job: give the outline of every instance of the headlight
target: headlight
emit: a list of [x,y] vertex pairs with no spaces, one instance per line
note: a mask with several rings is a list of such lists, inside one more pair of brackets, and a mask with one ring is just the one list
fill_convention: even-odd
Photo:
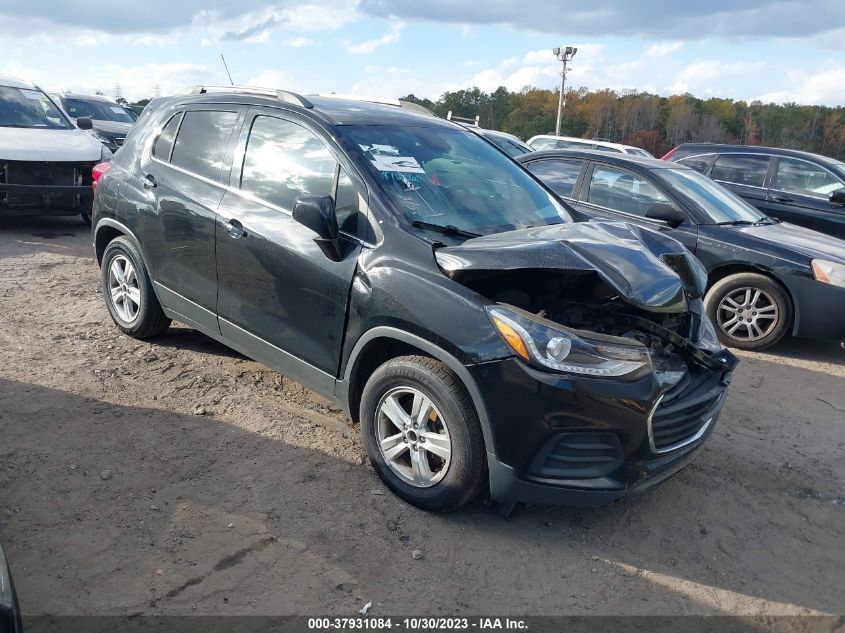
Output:
[[521,310],[499,305],[486,308],[494,326],[505,341],[521,358],[537,368],[597,377],[638,377],[651,371],[651,360],[647,348],[636,341],[569,329]]
[[815,258],[812,262],[812,268],[815,279],[821,282],[841,287],[845,287],[845,265]]

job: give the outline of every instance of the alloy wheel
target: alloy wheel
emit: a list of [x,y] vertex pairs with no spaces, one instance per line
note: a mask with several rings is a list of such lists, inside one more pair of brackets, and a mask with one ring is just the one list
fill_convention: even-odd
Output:
[[721,299],[717,308],[717,322],[721,330],[729,337],[739,341],[758,341],[769,335],[776,327],[779,317],[778,307],[774,299],[766,292],[758,288],[748,287],[743,287],[731,291]]
[[410,387],[398,387],[383,396],[377,408],[376,433],[380,452],[390,469],[406,483],[422,488],[434,486],[446,475],[451,461],[452,443],[446,422],[430,398],[417,389]]
[[115,311],[122,321],[130,324],[137,319],[140,308],[140,289],[137,274],[135,268],[129,259],[123,255],[117,255],[112,261],[109,268],[109,282],[110,300]]

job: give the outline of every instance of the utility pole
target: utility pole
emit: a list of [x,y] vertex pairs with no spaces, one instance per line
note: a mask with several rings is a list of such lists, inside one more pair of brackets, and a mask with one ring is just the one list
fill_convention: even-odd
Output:
[[562,63],[561,82],[560,86],[559,103],[556,122],[555,135],[559,137],[563,110],[565,106],[565,81],[567,70],[567,64],[575,55],[578,49],[574,47],[568,46],[564,48],[553,48],[553,53]]

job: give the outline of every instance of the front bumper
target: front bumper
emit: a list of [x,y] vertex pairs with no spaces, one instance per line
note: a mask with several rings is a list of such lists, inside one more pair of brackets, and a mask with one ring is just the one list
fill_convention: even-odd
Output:
[[643,490],[678,472],[692,461],[718,420],[736,359],[728,350],[720,353],[723,370],[693,369],[675,386],[662,385],[655,374],[631,382],[575,377],[536,371],[515,358],[468,367],[483,397],[494,445],[487,450],[491,498],[507,507],[519,502],[561,505],[593,506],[610,503],[631,492]]
[[784,280],[793,300],[795,311],[793,335],[801,337],[845,339],[845,288],[820,282],[808,277],[793,275]]
[[0,216],[15,215],[66,215],[84,213],[90,213],[93,199],[92,180],[91,170],[95,162],[78,162],[0,161]]

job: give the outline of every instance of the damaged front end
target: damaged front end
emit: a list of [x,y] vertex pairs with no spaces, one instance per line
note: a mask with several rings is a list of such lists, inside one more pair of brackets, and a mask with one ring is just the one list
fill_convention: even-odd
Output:
[[494,499],[531,501],[537,486],[568,492],[563,502],[590,505],[611,501],[647,481],[654,482],[682,467],[713,427],[724,402],[724,393],[737,360],[731,353],[721,348],[702,304],[707,278],[699,262],[674,239],[627,224],[594,222],[526,229],[471,239],[458,246],[439,248],[434,255],[444,274],[486,298],[490,321],[516,358],[473,368],[497,417],[497,440],[490,470]]
[[96,161],[71,162],[59,161],[40,161],[0,160],[0,215],[63,215],[90,214],[93,197],[91,171]]

